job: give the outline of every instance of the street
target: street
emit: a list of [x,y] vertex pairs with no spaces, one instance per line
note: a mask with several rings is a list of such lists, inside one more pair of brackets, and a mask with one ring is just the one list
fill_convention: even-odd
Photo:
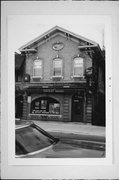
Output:
[[74,135],[78,137],[80,137],[77,135],[81,135],[79,136],[82,137],[85,135],[89,135],[96,138],[95,140],[99,140],[97,139],[104,141],[105,137],[105,127],[95,126],[93,126],[89,124],[84,124],[76,122],[77,123],[72,122],[74,123],[70,122],[66,123],[62,122],[44,121],[32,121],[36,124],[45,130],[53,134],[54,135],[59,136],[60,134],[60,137],[66,136],[66,134],[70,135],[73,139]]

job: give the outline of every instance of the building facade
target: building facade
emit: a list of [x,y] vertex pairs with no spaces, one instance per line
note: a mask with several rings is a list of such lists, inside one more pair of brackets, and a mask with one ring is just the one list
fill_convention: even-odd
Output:
[[[56,26],[42,35],[23,46],[18,50],[22,53],[18,56],[26,59],[23,62],[22,66],[18,67],[15,72],[16,80],[16,88],[17,92],[21,91],[22,103],[22,111],[21,116],[23,119],[52,121],[75,122],[90,123],[96,125],[105,125],[105,62],[104,55],[98,44],[92,41],[68,31],[60,27]],[[18,101],[16,101],[16,106],[18,106]],[[20,65],[21,60],[19,60]]]

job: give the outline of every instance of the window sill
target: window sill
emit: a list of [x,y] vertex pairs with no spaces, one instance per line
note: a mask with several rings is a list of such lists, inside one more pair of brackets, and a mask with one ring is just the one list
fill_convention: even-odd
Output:
[[76,79],[74,78],[84,79],[84,76],[81,76],[75,75],[70,77],[72,78]]
[[42,76],[32,76],[32,79],[37,79],[38,78],[42,79]]
[[36,113],[31,113],[28,115],[31,115],[36,116],[34,115],[41,116],[50,116],[48,117],[57,116],[62,117],[62,115],[60,114],[48,114],[42,113],[44,114]]
[[56,79],[63,79],[63,76],[52,76],[52,79],[58,78]]
[[40,76],[34,76],[31,78],[33,81],[37,81],[42,79],[42,77]]

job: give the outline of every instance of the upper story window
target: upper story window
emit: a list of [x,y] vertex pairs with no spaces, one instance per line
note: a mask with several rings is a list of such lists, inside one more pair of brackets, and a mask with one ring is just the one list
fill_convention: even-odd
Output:
[[61,77],[62,75],[62,59],[60,58],[55,58],[53,61],[53,76],[56,77]]
[[38,59],[34,61],[33,68],[33,77],[42,77],[42,60],[41,60]]
[[74,58],[73,67],[74,68],[73,73],[74,77],[83,77],[83,71],[84,67],[83,69],[84,63],[83,65],[84,61],[83,63],[83,58],[79,57],[75,57],[77,58]]

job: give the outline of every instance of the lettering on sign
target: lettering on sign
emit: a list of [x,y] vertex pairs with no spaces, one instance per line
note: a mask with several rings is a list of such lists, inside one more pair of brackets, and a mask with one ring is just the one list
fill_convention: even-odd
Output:
[[43,92],[55,92],[55,90],[53,89],[43,89]]

